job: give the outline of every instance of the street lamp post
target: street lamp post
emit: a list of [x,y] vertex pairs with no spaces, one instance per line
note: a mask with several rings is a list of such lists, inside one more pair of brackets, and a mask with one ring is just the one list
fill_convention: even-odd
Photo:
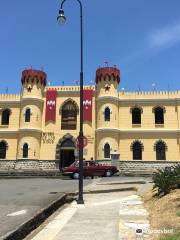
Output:
[[[80,0],[77,0],[80,6],[80,123],[79,142],[79,195],[77,201],[78,204],[84,204],[83,195],[83,13],[82,4]],[[60,24],[64,24],[66,20],[66,18],[64,14],[63,6],[64,4],[67,0],[63,0],[61,4],[61,7],[59,11],[59,15],[58,15],[57,19]]]

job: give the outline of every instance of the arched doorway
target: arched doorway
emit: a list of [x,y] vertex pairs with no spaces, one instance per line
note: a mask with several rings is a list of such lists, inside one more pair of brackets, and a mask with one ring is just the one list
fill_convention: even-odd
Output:
[[75,160],[75,138],[74,138],[69,134],[67,134],[61,139],[57,145],[56,156],[56,160],[60,161],[59,162],[59,168],[60,170],[65,167],[70,166]]

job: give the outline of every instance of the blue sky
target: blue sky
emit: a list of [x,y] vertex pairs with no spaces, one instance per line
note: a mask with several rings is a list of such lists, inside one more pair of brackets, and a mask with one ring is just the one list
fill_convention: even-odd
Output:
[[[171,1],[157,0],[146,1],[142,0],[82,0],[84,8],[84,72],[85,84],[89,84],[91,80],[95,81],[95,72],[98,66],[104,66],[104,62],[108,61],[109,66],[116,65],[121,71],[121,79],[120,88],[125,88],[126,91],[151,90],[154,88],[157,90],[173,90],[180,89],[180,1],[176,0]],[[67,21],[63,27],[58,25],[56,19],[60,5],[60,1],[54,0],[18,0],[14,1],[10,0],[0,0],[0,92],[5,93],[8,86],[8,92],[19,92],[21,87],[21,74],[22,70],[32,67],[36,69],[44,69],[48,76],[48,81],[53,85],[61,85],[63,81],[67,85],[74,85],[79,78],[79,52],[80,48],[79,29],[79,7],[75,0],[67,0],[64,6],[65,13]],[[151,87],[153,83],[156,87]]]

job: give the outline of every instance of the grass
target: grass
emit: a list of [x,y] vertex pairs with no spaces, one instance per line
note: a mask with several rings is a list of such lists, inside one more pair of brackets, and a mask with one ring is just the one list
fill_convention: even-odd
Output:
[[180,217],[180,211],[179,209],[176,213],[177,216]]
[[143,197],[145,205],[150,215],[150,222],[151,228],[152,230],[169,229],[173,229],[173,231],[174,235],[167,234],[165,235],[157,234],[153,234],[153,240],[180,240],[180,203],[179,205],[180,199],[180,189],[175,189],[177,190],[173,190],[168,194],[162,197],[160,197],[154,196],[152,191],[146,192]]
[[180,240],[180,232],[172,235],[165,236],[160,238],[160,240]]

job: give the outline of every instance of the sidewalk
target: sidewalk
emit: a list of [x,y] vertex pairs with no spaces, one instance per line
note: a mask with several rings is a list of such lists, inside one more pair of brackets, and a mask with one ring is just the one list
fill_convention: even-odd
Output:
[[[104,184],[99,183],[99,178],[94,183],[85,188],[85,192],[97,190],[93,193],[84,194],[85,205],[78,205],[74,200],[69,206],[63,210],[56,216],[35,236],[31,240],[67,240],[71,239],[76,240],[116,240],[116,239],[120,240],[151,239],[147,232],[149,228],[148,214],[144,208],[140,196],[138,196],[136,191],[118,191],[122,188],[133,186],[130,184],[124,184],[117,183],[109,185],[108,183]],[[100,193],[97,193],[99,189]],[[103,194],[102,190],[105,190]],[[106,192],[107,189],[110,192]],[[137,183],[136,187],[138,187]]]

